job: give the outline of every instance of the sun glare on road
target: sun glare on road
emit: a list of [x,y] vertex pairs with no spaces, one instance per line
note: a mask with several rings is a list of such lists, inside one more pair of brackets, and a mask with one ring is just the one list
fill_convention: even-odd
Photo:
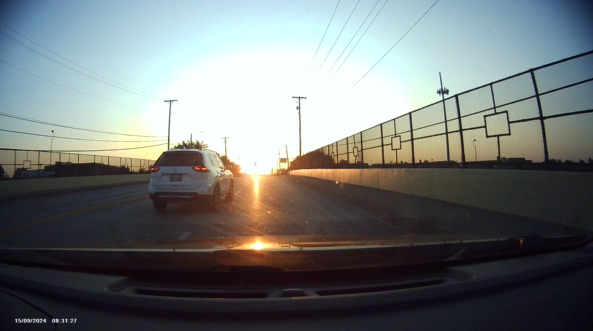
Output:
[[259,181],[260,177],[258,176],[252,176],[253,182],[254,205],[255,205],[256,207],[259,202]]
[[252,177],[254,186],[253,187],[254,193],[256,196],[259,195],[259,181],[260,177],[258,176],[254,176]]

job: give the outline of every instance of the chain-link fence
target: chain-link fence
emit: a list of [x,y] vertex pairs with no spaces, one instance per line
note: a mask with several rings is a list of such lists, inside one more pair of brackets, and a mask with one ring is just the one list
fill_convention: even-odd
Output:
[[111,175],[123,174],[146,173],[150,172],[150,166],[154,164],[155,160],[120,157],[56,152],[37,150],[10,149],[0,148],[0,163],[5,173],[5,178],[12,178],[16,179],[27,178],[65,177],[82,176]]
[[306,154],[291,162],[291,169],[387,167],[443,167],[570,170],[592,171],[593,167],[593,71],[593,51],[585,53],[522,72],[511,76],[455,95],[400,116]]

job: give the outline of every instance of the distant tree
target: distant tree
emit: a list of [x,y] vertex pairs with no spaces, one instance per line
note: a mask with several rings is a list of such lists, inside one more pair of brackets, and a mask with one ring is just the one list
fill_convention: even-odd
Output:
[[586,162],[582,159],[580,159],[578,163],[581,164],[586,164]]
[[590,156],[588,159],[588,164],[593,164],[593,160]]
[[241,166],[232,161],[226,156],[221,156],[221,155],[217,153],[221,159],[221,160],[226,167],[232,172],[234,176],[239,176],[241,170]]
[[27,170],[23,168],[17,168],[14,173],[12,177],[14,179],[22,179],[23,177],[23,172]]
[[[318,150],[307,153],[301,156],[297,156],[290,164],[290,170],[307,169],[337,168],[337,165],[335,159],[319,150]],[[361,160],[356,163],[361,165]]]
[[202,141],[203,142],[198,141],[194,141],[190,139],[186,141],[184,140],[177,144],[172,147],[172,149],[177,149],[175,150],[184,149],[204,149],[208,148],[208,145]]
[[0,163],[0,180],[6,179],[5,178],[5,174],[6,174],[4,169]]

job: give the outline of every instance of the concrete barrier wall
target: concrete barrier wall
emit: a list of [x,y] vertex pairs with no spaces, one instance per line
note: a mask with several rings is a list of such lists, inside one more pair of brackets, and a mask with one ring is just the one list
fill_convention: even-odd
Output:
[[320,169],[318,170],[301,170],[291,171],[291,175],[312,177],[410,194],[522,216],[543,220],[582,229],[593,230],[593,173],[533,171],[472,169]]
[[144,182],[148,183],[150,180],[150,174],[135,174],[131,175],[116,175],[96,176],[74,177],[55,178],[27,179],[0,181],[0,198],[9,196],[22,195],[57,190],[75,189],[79,188],[103,186],[114,185],[119,185],[123,183],[140,183]]

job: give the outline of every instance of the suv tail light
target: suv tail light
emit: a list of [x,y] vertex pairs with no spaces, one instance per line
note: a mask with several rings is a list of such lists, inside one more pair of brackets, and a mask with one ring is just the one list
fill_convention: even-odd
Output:
[[161,169],[160,168],[159,166],[151,166],[150,169],[152,173],[157,172]]
[[195,172],[210,172],[210,170],[203,165],[199,165],[201,166],[194,166],[193,169]]

